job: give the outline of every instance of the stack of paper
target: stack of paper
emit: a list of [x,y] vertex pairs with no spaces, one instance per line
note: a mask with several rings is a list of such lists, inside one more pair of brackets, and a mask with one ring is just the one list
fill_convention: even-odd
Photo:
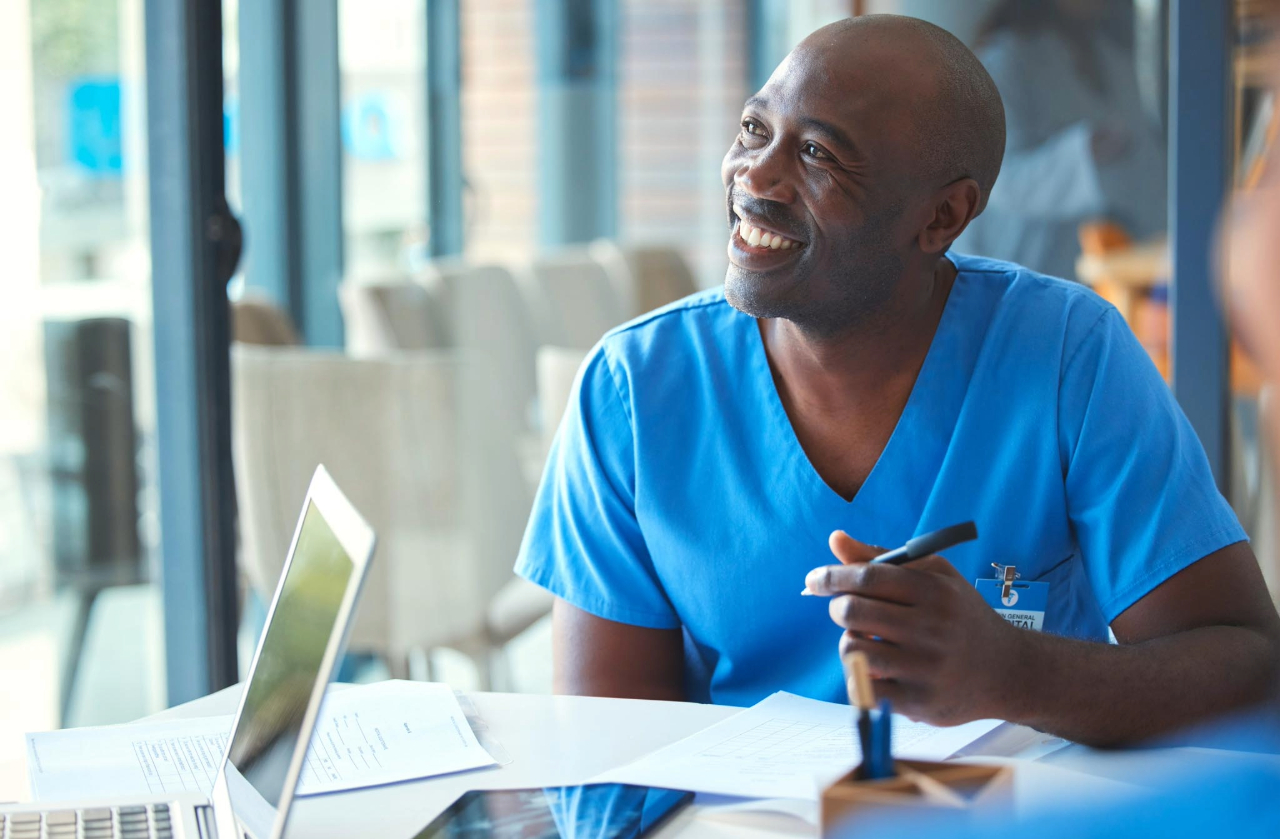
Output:
[[[479,744],[451,688],[441,684],[391,681],[327,693],[296,793],[311,795],[380,785],[495,765],[495,759]],[[211,792],[233,721],[231,715],[27,734],[28,763],[33,797],[37,800],[109,797],[148,793]]]
[[[820,789],[861,761],[861,748],[854,734],[850,707],[779,692],[730,718],[628,764],[595,777],[594,781],[656,786],[739,797],[818,800]],[[895,756],[927,760],[944,760],[1001,724],[998,720],[982,720],[950,728],[933,727],[895,715],[893,723],[893,748]]]

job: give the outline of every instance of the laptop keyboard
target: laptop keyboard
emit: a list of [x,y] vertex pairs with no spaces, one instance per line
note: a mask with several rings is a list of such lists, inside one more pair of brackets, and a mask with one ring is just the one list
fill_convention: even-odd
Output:
[[156,804],[149,807],[142,805],[78,809],[57,809],[40,812],[0,813],[0,839],[172,839],[173,833],[168,804]]

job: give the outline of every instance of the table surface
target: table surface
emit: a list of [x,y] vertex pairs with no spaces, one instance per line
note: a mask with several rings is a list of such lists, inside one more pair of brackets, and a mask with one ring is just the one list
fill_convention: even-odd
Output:
[[[564,696],[475,693],[465,695],[491,735],[512,758],[502,767],[343,793],[297,799],[290,821],[290,836],[347,837],[375,825],[380,837],[410,837],[466,790],[573,785],[729,717],[739,709],[699,704]],[[1149,786],[1164,770],[1181,766],[1191,759],[1204,763],[1203,750],[1175,749],[1139,753],[1102,755],[1073,744],[1035,763],[1021,762],[1015,776],[1015,801],[1019,807],[1034,806],[1054,796],[1069,794],[1094,799],[1135,791],[1135,778]],[[663,839],[699,839],[815,836],[817,828],[797,818],[768,812],[727,812],[721,804],[700,800],[682,810],[657,833]],[[962,756],[998,759],[1023,757],[1046,739],[1026,728],[1005,725],[965,749]],[[163,712],[149,719],[176,719],[234,713],[239,696],[238,685]],[[0,801],[28,799],[24,754],[7,753],[0,761]],[[1221,761],[1248,759],[1231,753],[1216,753]]]

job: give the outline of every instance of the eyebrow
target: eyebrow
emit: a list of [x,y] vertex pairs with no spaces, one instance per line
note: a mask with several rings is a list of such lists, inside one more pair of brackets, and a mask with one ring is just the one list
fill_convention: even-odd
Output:
[[[821,133],[838,145],[844,146],[845,150],[856,154],[860,152],[858,147],[844,130],[830,123],[815,117],[803,116],[796,119],[802,126]],[[744,109],[755,108],[767,111],[769,103],[766,97],[756,95],[749,98],[744,105]]]

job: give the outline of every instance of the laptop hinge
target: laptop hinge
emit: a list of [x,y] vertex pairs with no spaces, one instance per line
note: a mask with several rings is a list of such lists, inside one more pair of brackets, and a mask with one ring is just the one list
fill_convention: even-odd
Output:
[[217,831],[213,816],[213,808],[206,805],[202,805],[194,807],[195,821],[200,839],[217,839]]

